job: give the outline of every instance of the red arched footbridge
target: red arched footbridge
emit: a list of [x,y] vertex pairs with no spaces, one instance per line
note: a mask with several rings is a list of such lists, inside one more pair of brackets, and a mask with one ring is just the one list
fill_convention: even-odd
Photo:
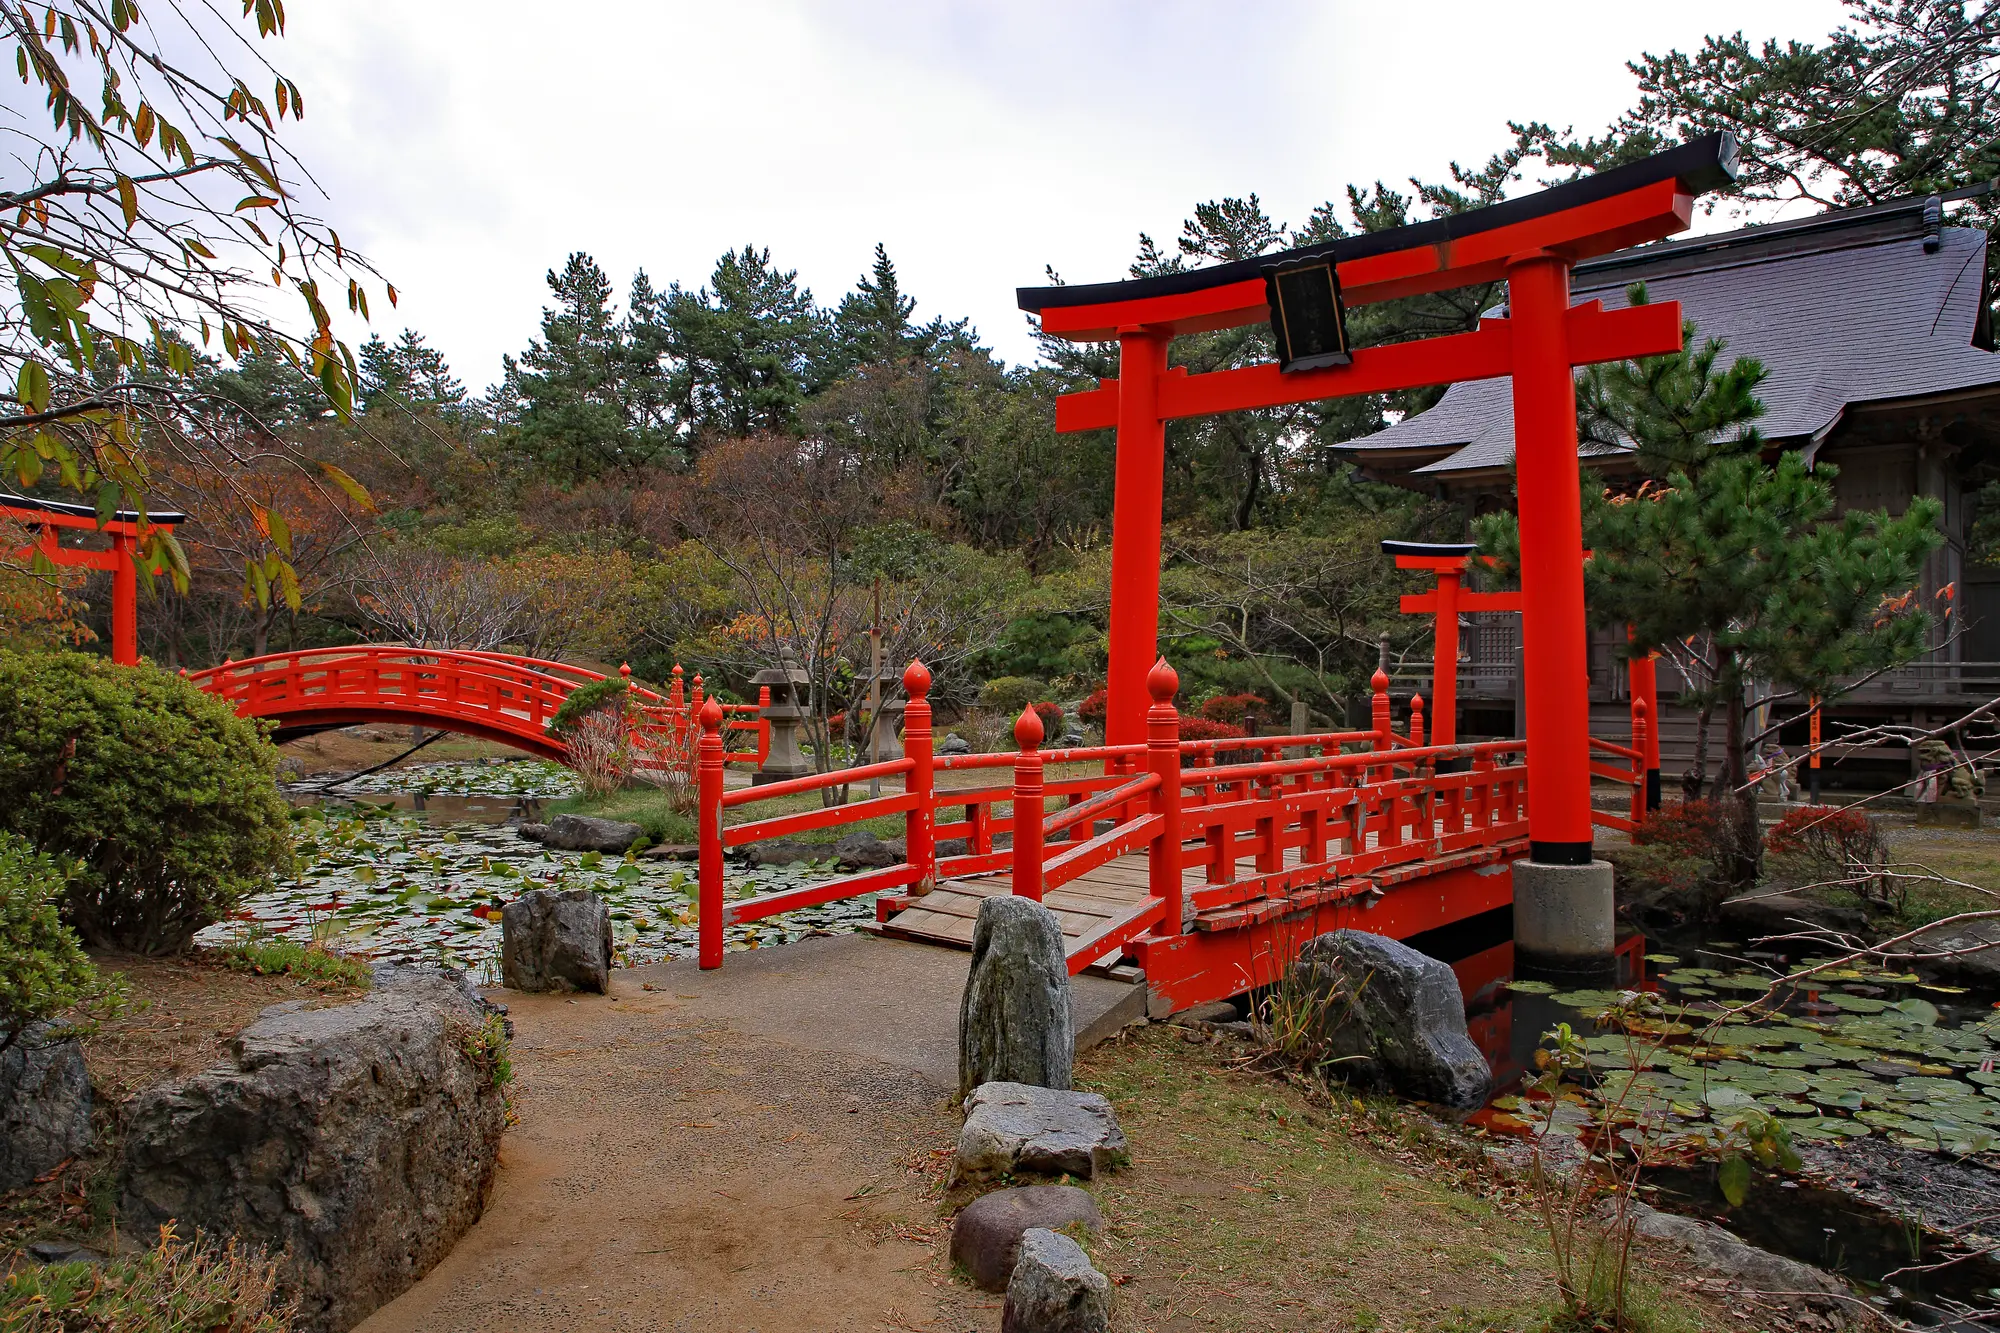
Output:
[[[279,741],[366,722],[401,723],[449,730],[501,743],[562,763],[568,759],[564,744],[547,727],[573,690],[606,679],[603,673],[546,660],[494,652],[357,646],[269,654],[189,673],[189,679],[205,691],[231,702],[241,716],[275,721]],[[696,675],[692,694],[684,694],[679,666],[666,696],[630,682],[638,711],[635,738],[644,750],[689,761],[695,717],[704,702],[702,677]],[[759,732],[759,756],[764,746],[756,705],[720,704],[730,729]]]

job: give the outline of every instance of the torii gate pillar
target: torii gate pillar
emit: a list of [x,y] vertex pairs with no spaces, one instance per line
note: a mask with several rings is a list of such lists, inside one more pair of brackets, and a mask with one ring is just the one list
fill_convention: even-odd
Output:
[[1120,374],[1117,383],[1117,436],[1112,543],[1112,577],[1108,625],[1106,744],[1144,744],[1149,699],[1145,680],[1156,659],[1161,564],[1165,429],[1158,401],[1159,380],[1165,373],[1171,332],[1141,327],[1119,330]]

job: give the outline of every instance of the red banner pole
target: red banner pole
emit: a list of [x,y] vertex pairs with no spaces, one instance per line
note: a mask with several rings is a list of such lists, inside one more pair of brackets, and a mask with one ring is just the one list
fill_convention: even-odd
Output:
[[1148,703],[1146,677],[1157,657],[1165,430],[1158,406],[1159,378],[1165,372],[1170,333],[1142,328],[1121,332],[1112,550],[1112,579],[1108,637],[1106,744],[1143,744]]

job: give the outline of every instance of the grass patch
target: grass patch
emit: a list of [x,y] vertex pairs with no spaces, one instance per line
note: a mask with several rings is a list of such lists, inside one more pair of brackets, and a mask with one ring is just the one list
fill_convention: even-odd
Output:
[[0,1286],[0,1329],[128,1331],[226,1329],[236,1333],[282,1333],[292,1327],[293,1308],[274,1296],[276,1264],[260,1251],[240,1246],[232,1239],[221,1245],[201,1237],[192,1242],[179,1240],[169,1225],[154,1248],[139,1255],[103,1263],[17,1264]]
[[[1091,1184],[1108,1221],[1104,1237],[1094,1246],[1096,1264],[1119,1284],[1114,1328],[1136,1330],[1508,1330],[1525,1333],[1563,1327],[1546,1240],[1527,1203],[1481,1194],[1481,1176],[1427,1141],[1420,1122],[1394,1103],[1314,1099],[1284,1080],[1241,1067],[1239,1047],[1190,1046],[1180,1029],[1155,1025],[1094,1049],[1080,1060],[1076,1083],[1111,1098],[1132,1146],[1132,1166]],[[1648,1333],[1690,1333],[1732,1327],[1725,1315],[1636,1273],[1629,1315]]]
[[227,966],[235,970],[266,976],[286,975],[316,984],[346,987],[366,987],[370,984],[371,970],[367,963],[320,947],[282,938],[270,937],[250,939],[213,950],[214,954]]
[[694,843],[697,839],[697,824],[692,816],[680,814],[672,809],[668,793],[657,788],[639,785],[598,797],[579,795],[551,802],[545,807],[548,815],[567,813],[621,821],[639,825],[653,844],[674,843]]

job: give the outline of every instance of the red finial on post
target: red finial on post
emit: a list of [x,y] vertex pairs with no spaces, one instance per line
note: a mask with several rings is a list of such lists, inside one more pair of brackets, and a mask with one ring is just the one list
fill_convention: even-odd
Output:
[[1163,919],[1157,930],[1161,935],[1178,935],[1182,932],[1184,907],[1180,858],[1181,840],[1181,764],[1179,718],[1173,703],[1179,684],[1178,675],[1162,656],[1149,671],[1146,680],[1152,702],[1147,714],[1147,766],[1160,780],[1151,794],[1151,813],[1159,817],[1160,825],[1148,848],[1149,893],[1164,903]]
[[933,725],[932,710],[928,697],[932,675],[920,660],[913,659],[901,677],[907,701],[904,712],[904,753],[913,765],[906,779],[906,792],[916,799],[913,808],[906,812],[906,860],[916,873],[915,892],[927,892],[936,880]]
[[710,699],[699,709],[698,775],[699,861],[698,901],[698,962],[701,969],[719,968],[723,958],[724,899],[722,825],[724,753],[721,731],[723,712],[719,703]]
[[619,670],[621,678],[629,682],[632,672],[629,663],[621,663]]
[[1383,751],[1391,748],[1392,719],[1389,695],[1389,678],[1385,670],[1378,667],[1371,677],[1371,728],[1375,734],[1374,750]]
[[1410,739],[1413,746],[1420,747],[1424,746],[1424,703],[1421,695],[1413,695],[1410,704]]
[[690,707],[697,715],[701,712],[704,698],[704,684],[702,675],[698,673],[694,676],[690,702]]
[[1012,803],[1013,841],[1012,893],[1038,901],[1042,898],[1044,800],[1043,760],[1038,748],[1044,736],[1043,725],[1031,706],[1025,707],[1013,728],[1018,747]]

